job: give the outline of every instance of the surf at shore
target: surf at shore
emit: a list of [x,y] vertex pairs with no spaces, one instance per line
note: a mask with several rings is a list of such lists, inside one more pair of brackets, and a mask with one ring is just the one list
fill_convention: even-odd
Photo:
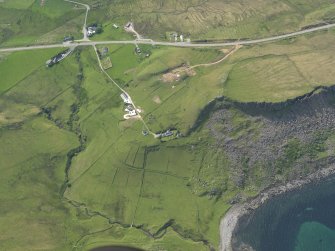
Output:
[[308,186],[313,186],[330,178],[335,176],[335,164],[329,167],[318,171],[310,175],[303,179],[299,179],[292,181],[285,185],[275,186],[264,191],[258,196],[242,204],[236,205],[229,210],[221,221],[220,226],[220,251],[225,251],[242,250],[256,250],[249,243],[244,243],[239,236],[241,229],[245,228],[245,225],[250,222],[250,219],[259,208],[266,203],[271,203],[271,200],[291,192],[297,191]]

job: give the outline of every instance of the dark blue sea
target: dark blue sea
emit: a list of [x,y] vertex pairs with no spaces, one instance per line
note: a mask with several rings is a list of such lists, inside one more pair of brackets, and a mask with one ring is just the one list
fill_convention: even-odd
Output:
[[332,178],[325,181],[314,184],[308,185],[304,188],[281,195],[267,201],[265,204],[248,216],[243,217],[240,221],[239,227],[235,235],[235,245],[236,251],[240,249],[243,242],[257,251],[335,251],[335,179]]

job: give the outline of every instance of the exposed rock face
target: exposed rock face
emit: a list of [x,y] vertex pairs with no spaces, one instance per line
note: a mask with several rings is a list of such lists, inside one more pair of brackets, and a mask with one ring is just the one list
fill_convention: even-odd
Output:
[[218,146],[224,149],[228,156],[233,170],[235,170],[234,176],[236,184],[242,186],[252,173],[253,168],[261,168],[268,182],[265,186],[270,184],[276,180],[276,175],[288,180],[305,175],[323,167],[326,167],[335,162],[334,155],[335,141],[332,142],[331,137],[335,132],[335,88],[326,88],[317,93],[312,93],[287,102],[274,104],[258,103],[243,104],[235,102],[221,101],[219,106],[209,119],[206,125],[212,135],[216,140]]
[[[238,242],[234,236],[237,227],[249,219],[255,210],[273,197],[301,188],[305,185],[323,180],[335,174],[335,87],[319,88],[311,93],[293,100],[277,104],[255,103],[246,104],[228,101],[223,98],[209,105],[213,111],[206,121],[205,125],[216,140],[217,146],[223,148],[226,152],[232,167],[232,175],[237,185],[242,186],[256,184],[258,178],[254,170],[263,170],[261,188],[267,188],[256,197],[244,203],[233,206],[221,221],[220,229],[221,233],[221,243],[220,250],[253,250],[253,248],[244,243]],[[202,123],[199,118],[198,124]]]

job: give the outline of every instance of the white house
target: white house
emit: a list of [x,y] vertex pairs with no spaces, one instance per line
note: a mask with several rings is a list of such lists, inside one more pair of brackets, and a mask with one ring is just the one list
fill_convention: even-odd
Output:
[[123,100],[125,104],[132,104],[131,99],[126,93],[123,93],[120,95]]
[[125,112],[129,112],[134,110],[134,108],[130,105],[125,108]]
[[135,110],[131,110],[133,111],[129,111],[128,114],[130,116],[136,116],[137,114]]
[[95,34],[96,34],[96,29],[93,27],[88,27],[87,30],[87,36],[91,37],[92,36]]

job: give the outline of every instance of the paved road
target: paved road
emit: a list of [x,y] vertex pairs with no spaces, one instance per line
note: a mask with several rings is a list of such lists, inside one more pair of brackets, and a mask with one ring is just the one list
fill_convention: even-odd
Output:
[[249,45],[275,41],[306,34],[335,27],[335,24],[328,24],[321,26],[317,27],[299,31],[287,34],[252,40],[244,40],[232,42],[216,43],[191,43],[175,42],[177,43],[169,42],[159,42],[148,39],[133,40],[127,41],[79,41],[71,43],[56,44],[48,45],[39,45],[22,47],[6,48],[0,49],[0,52],[9,52],[29,50],[39,49],[58,48],[64,47],[83,46],[91,46],[113,44],[146,44],[167,46],[182,47],[221,47],[239,45]]

